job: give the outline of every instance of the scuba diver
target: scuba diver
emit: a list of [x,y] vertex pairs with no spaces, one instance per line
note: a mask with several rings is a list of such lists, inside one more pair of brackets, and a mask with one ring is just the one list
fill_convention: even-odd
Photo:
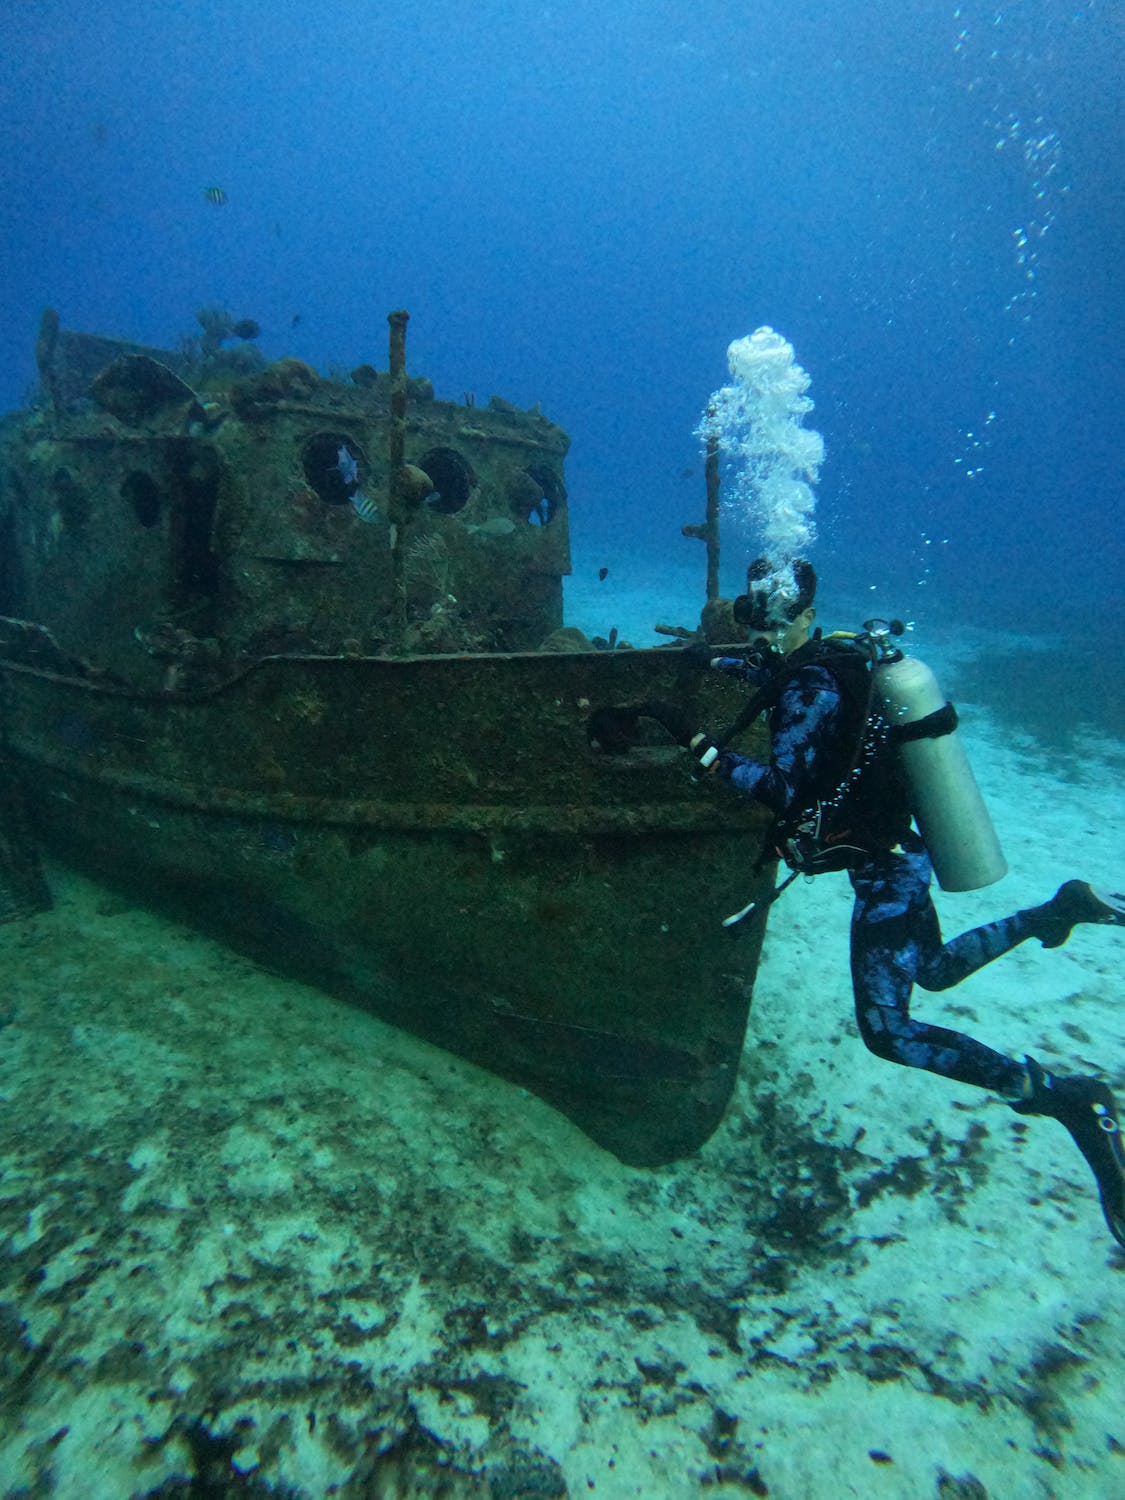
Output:
[[[851,923],[851,969],[858,1027],[868,1049],[882,1058],[996,1092],[1019,1114],[1050,1116],[1066,1127],[1093,1172],[1109,1232],[1125,1248],[1125,1156],[1114,1095],[1097,1077],[1051,1073],[1031,1057],[1017,1061],[960,1032],[923,1022],[910,1014],[911,989],[946,990],[1031,937],[1048,949],[1064,945],[1076,924],[1125,925],[1125,895],[1100,893],[1082,880],[1069,880],[1047,901],[944,941],[930,890],[934,870],[945,889],[971,890],[1000,878],[1006,867],[957,737],[954,707],[942,701],[928,668],[889,649],[887,637],[905,627],[870,621],[864,636],[825,636],[813,631],[816,574],[804,558],[780,573],[761,558],[748,571],[748,593],[734,602],[735,620],[759,636],[748,657],[715,657],[703,641],[684,648],[692,663],[740,676],[759,690],[731,731],[716,743],[676,704],[654,702],[626,712],[655,718],[693,756],[696,777],[716,776],[773,811],[775,822],[762,864],[776,852],[792,870],[774,898],[799,874],[846,869],[856,896]],[[764,711],[768,713],[772,758],[763,764],[726,749],[725,742]],[[884,662],[920,668],[932,687],[925,703],[911,702],[915,679],[909,674],[899,699],[880,680]],[[753,912],[753,905],[726,921],[728,925]]]

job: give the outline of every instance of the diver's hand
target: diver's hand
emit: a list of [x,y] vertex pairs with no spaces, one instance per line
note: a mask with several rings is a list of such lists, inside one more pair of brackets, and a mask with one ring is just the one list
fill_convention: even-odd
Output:
[[640,712],[660,723],[667,731],[690,755],[696,764],[692,774],[696,777],[712,770],[719,758],[719,748],[706,733],[695,728],[691,715],[682,706],[662,701],[651,701],[640,706]]
[[679,745],[687,749],[697,731],[696,721],[681,705],[661,700],[653,700],[640,705],[639,712],[660,724]]
[[588,734],[591,744],[611,753],[624,751],[636,743],[638,717],[648,717],[660,724],[673,739],[689,753],[696,764],[693,777],[712,770],[719,758],[719,748],[705,732],[696,729],[693,717],[680,705],[662,700],[652,700],[633,707],[609,707],[596,710],[588,722]]
[[710,737],[702,732],[698,732],[691,739],[687,748],[696,765],[692,773],[694,778],[713,771],[719,759],[720,749]]
[[743,661],[746,669],[765,678],[770,676],[778,670],[785,660],[784,653],[766,641],[761,640],[743,654]]

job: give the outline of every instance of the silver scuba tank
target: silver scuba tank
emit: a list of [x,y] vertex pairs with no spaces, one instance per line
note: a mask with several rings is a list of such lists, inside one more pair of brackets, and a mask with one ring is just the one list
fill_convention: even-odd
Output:
[[[975,890],[1000,880],[1008,868],[989,814],[954,726],[947,732],[906,741],[899,745],[913,812],[941,888],[951,892]],[[874,691],[890,724],[910,725],[942,709],[946,701],[931,670],[919,659],[901,656],[874,666]]]

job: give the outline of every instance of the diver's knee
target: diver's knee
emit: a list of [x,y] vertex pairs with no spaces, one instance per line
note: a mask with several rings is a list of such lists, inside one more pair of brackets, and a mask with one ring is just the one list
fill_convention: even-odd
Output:
[[884,1014],[874,1007],[866,1013],[857,1014],[860,1035],[867,1049],[874,1055],[884,1060],[895,1062],[900,1061],[899,1050],[900,1039],[896,1033],[888,1027]]

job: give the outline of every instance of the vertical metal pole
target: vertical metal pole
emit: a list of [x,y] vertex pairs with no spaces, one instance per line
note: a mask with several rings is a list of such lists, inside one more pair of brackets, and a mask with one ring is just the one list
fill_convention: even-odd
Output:
[[719,512],[720,477],[719,470],[719,446],[717,437],[713,434],[708,439],[705,464],[705,474],[707,498],[704,532],[707,555],[707,571],[706,596],[709,601],[719,597],[719,571],[720,557]]
[[685,524],[681,529],[681,535],[705,541],[707,554],[706,597],[708,603],[719,598],[720,541],[719,518],[719,500],[721,484],[719,466],[720,451],[718,437],[712,433],[707,442],[705,465],[705,475],[707,500],[704,524]]
[[391,390],[391,413],[389,439],[389,480],[388,513],[391,525],[392,547],[392,606],[393,646],[395,650],[402,650],[407,623],[406,579],[403,558],[403,547],[406,518],[403,497],[402,473],[405,462],[406,410],[407,386],[405,355],[405,333],[409,315],[404,309],[388,313],[389,334],[389,359]]

